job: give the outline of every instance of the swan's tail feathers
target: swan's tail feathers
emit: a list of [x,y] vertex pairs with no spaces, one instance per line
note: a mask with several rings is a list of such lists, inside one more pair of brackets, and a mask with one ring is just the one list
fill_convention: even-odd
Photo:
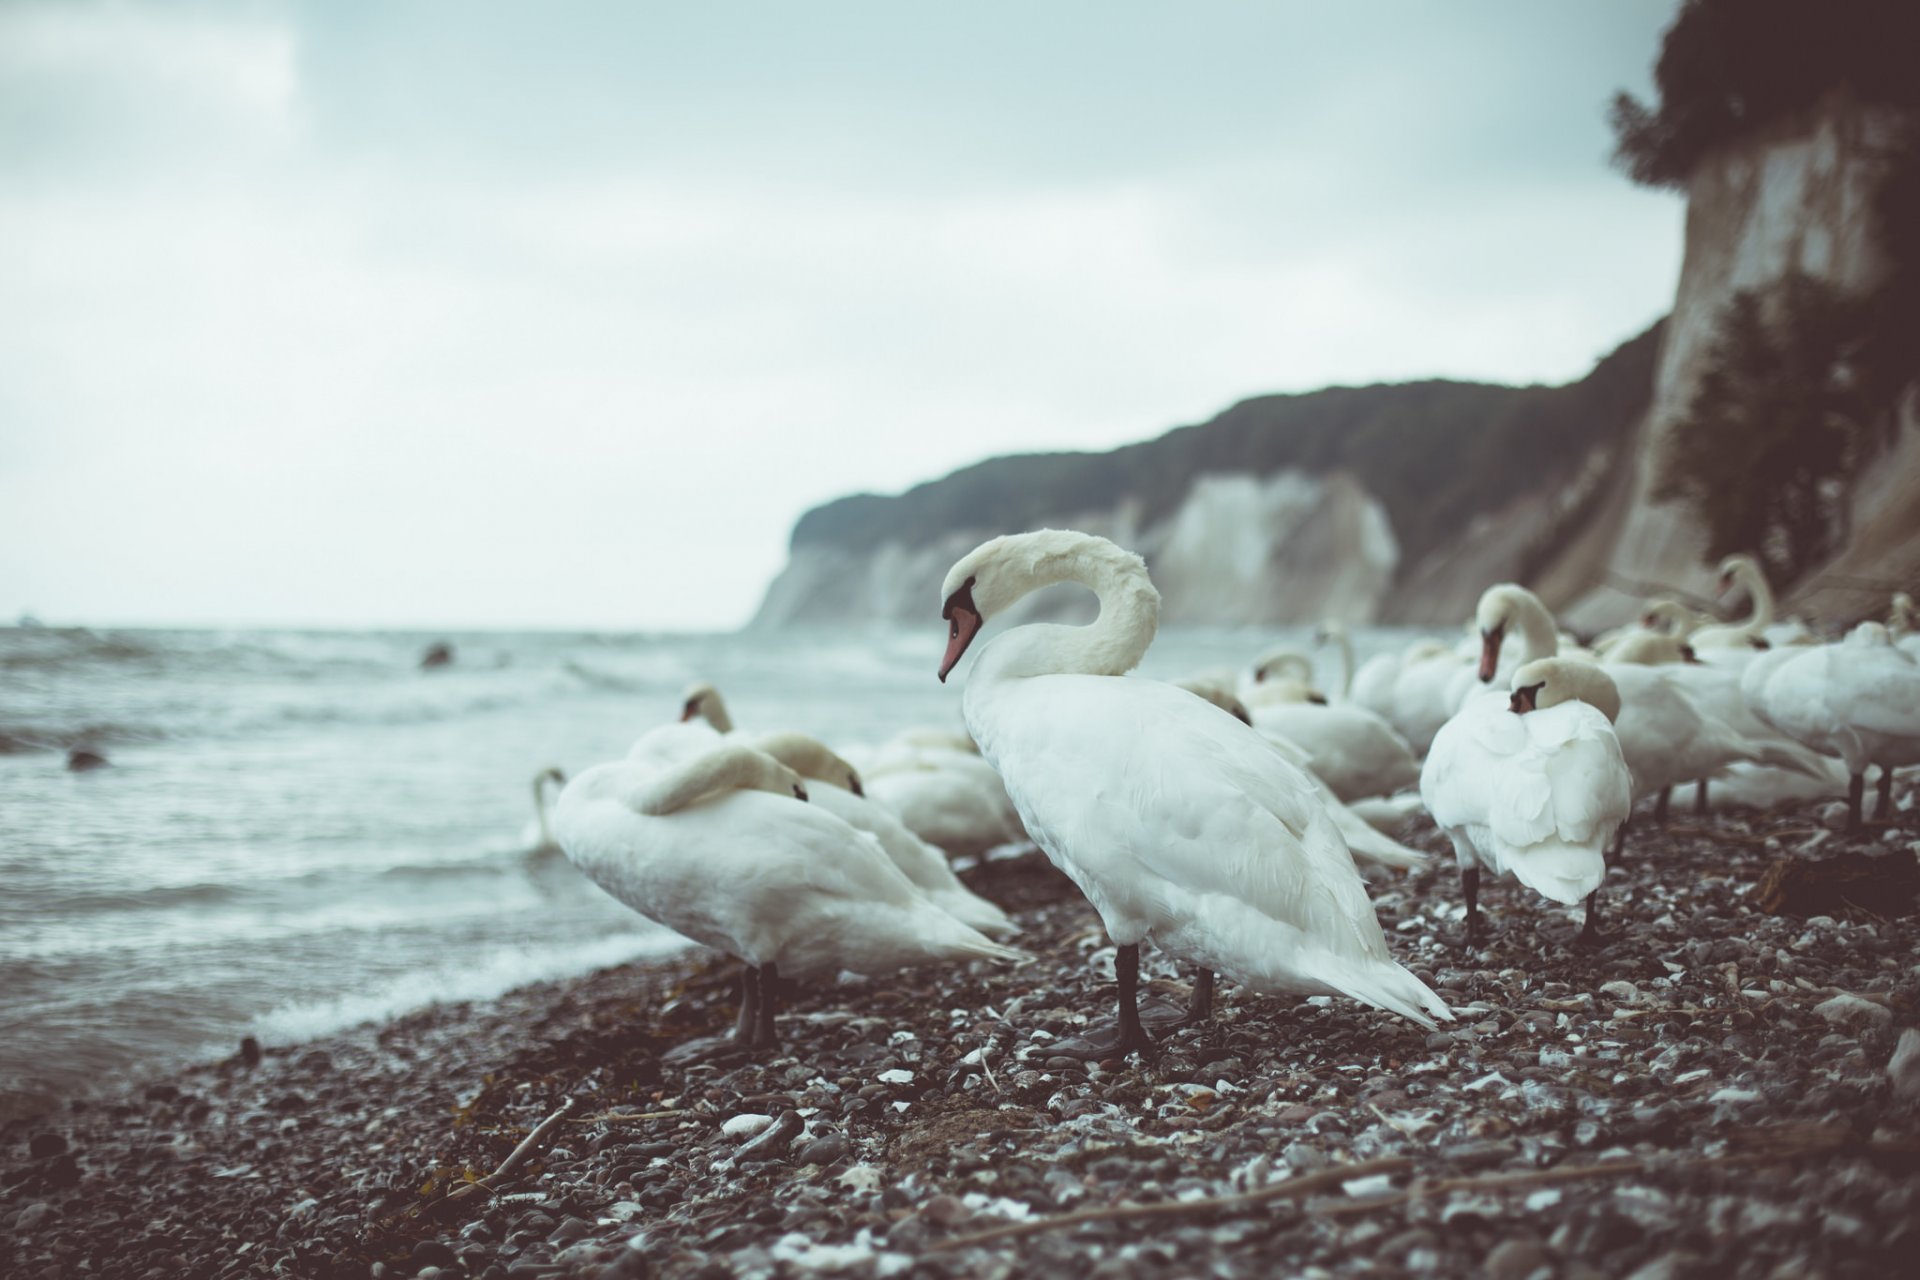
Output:
[[1547,840],[1510,853],[1503,859],[1507,869],[1523,884],[1558,903],[1574,905],[1584,901],[1599,885],[1605,873],[1604,840],[1595,845],[1572,844],[1557,840]]
[[1408,789],[1389,796],[1369,797],[1348,802],[1348,808],[1370,826],[1389,834],[1397,830],[1409,819],[1424,808],[1418,789]]
[[1382,960],[1357,970],[1350,968],[1343,970],[1334,985],[1349,996],[1373,1007],[1399,1014],[1431,1030],[1440,1022],[1454,1021],[1454,1014],[1444,1001],[1410,972],[1392,960]]
[[1829,769],[1825,758],[1797,744],[1774,739],[1749,739],[1751,754],[1756,762],[1789,770],[1816,779],[1824,780],[1828,777]]
[[1349,810],[1335,812],[1336,825],[1346,842],[1355,864],[1363,870],[1369,867],[1382,867],[1406,870],[1424,867],[1429,860],[1426,854],[1398,842],[1364,822]]
[[1017,935],[1021,928],[1001,909],[990,901],[963,888],[952,892],[931,895],[936,904],[960,921],[983,934],[993,937],[1005,937]]
[[971,926],[930,903],[931,909],[924,912],[921,922],[927,951],[939,953],[947,958],[964,960],[983,959],[1012,964],[1024,964],[1035,959],[1029,952],[993,941]]

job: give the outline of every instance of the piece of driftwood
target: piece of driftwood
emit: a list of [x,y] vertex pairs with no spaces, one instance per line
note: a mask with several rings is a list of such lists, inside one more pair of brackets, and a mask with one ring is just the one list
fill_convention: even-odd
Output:
[[1828,858],[1814,860],[1786,858],[1775,861],[1763,874],[1754,892],[1755,905],[1771,915],[1836,916],[1858,911],[1882,918],[1906,916],[1914,911],[1916,893],[1920,893],[1920,863],[1910,854],[1894,852],[1874,857],[1854,852],[1844,852]]
[[575,1107],[577,1099],[570,1097],[555,1111],[533,1129],[492,1173],[471,1183],[464,1183],[448,1193],[444,1200],[453,1201],[463,1199],[479,1191],[492,1192],[516,1170],[563,1121]]

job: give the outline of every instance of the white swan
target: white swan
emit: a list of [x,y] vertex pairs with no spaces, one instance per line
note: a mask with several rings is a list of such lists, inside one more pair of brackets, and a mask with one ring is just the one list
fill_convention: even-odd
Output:
[[1892,770],[1920,762],[1920,663],[1894,646],[1883,624],[1861,623],[1841,643],[1765,653],[1748,666],[1742,678],[1743,690],[1756,714],[1816,751],[1841,758],[1850,776],[1848,832],[1861,830],[1865,768],[1872,764],[1881,767],[1875,820],[1883,819],[1890,810]]
[[551,830],[548,794],[549,783],[557,790],[564,787],[567,782],[565,774],[558,767],[550,766],[533,775],[532,788],[534,818],[532,830],[524,833],[524,839],[532,851],[536,853],[559,848]]
[[1249,709],[1278,704],[1325,703],[1326,699],[1315,686],[1313,664],[1309,656],[1292,647],[1280,647],[1263,654],[1250,668],[1249,677],[1240,683],[1238,693]]
[[741,1012],[734,1036],[746,1047],[763,1048],[775,1043],[775,980],[779,975],[816,976],[846,970],[879,976],[913,964],[981,958],[1012,961],[1022,954],[989,940],[936,906],[903,875],[872,840],[832,815],[802,802],[806,791],[793,771],[745,744],[727,744],[665,769],[630,759],[596,766],[579,775],[563,790],[556,813],[556,832],[569,859],[609,894],[657,923],[746,962]]
[[1597,890],[1605,872],[1605,847],[1631,812],[1630,777],[1613,726],[1621,701],[1610,678],[1595,665],[1578,660],[1553,658],[1525,663],[1512,677],[1513,696],[1504,706],[1498,697],[1475,698],[1437,734],[1421,774],[1420,791],[1428,809],[1454,844],[1467,911],[1467,942],[1471,947],[1481,940],[1478,893],[1481,868],[1511,876],[1558,903],[1588,903],[1580,942],[1596,940]]
[[1205,1016],[1216,971],[1259,991],[1345,994],[1427,1025],[1452,1016],[1442,1001],[1392,958],[1364,887],[1315,787],[1257,733],[1178,689],[1156,681],[1118,678],[1137,664],[1157,629],[1159,598],[1140,558],[1097,536],[1049,530],[992,539],[958,561],[941,587],[950,642],[938,673],[944,681],[987,619],[1038,588],[1068,580],[1088,586],[1101,598],[1099,619],[1085,628],[1033,623],[1013,629],[987,646],[974,666],[963,703],[969,730],[1001,775],[1032,837],[1091,900],[1118,949],[1119,1017],[1116,1035],[1049,1049],[1096,1057],[1152,1048],[1136,1006],[1139,945],[1148,940],[1203,970],[1191,1016]]
[[975,857],[996,847],[1023,840],[1027,836],[999,775],[978,753],[924,739],[894,739],[866,760],[862,775],[868,797],[891,812],[916,836],[956,857]]
[[893,813],[865,797],[859,773],[846,761],[809,735],[788,732],[755,736],[750,744],[817,785],[809,787],[809,802],[877,840],[895,866],[931,900],[959,920],[990,936],[1007,936],[1018,932],[1018,926],[996,905],[970,890],[954,873],[944,853],[909,830]]

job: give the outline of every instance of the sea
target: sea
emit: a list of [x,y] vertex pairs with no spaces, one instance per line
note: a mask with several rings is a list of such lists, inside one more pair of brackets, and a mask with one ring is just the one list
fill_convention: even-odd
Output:
[[[958,728],[967,661],[946,686],[934,678],[947,639],[939,621],[921,629],[676,634],[0,628],[0,1119],[25,1115],[195,1061],[233,1054],[243,1036],[285,1046],[438,1002],[484,1000],[531,981],[564,977],[691,945],[605,896],[536,836],[531,781],[549,765],[570,773],[621,755],[641,732],[675,717],[690,682],[714,682],[743,730],[806,730],[846,751],[921,725]],[[1159,635],[1140,674],[1171,679],[1209,668],[1242,668],[1274,644],[1313,648],[1309,629],[1167,630]],[[1420,633],[1361,629],[1353,637],[1362,658]],[[106,767],[73,773],[66,763],[75,747],[105,756]],[[452,646],[452,662],[423,669],[422,655],[440,641]],[[1323,682],[1339,682],[1338,657],[1319,651]]]

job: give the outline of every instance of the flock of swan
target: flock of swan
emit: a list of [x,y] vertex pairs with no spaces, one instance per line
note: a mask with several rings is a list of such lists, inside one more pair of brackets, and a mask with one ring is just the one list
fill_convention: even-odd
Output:
[[[1040,587],[1076,581],[1100,598],[1092,625],[1017,625],[981,648],[961,699],[967,734],[921,729],[853,762],[802,733],[743,733],[712,685],[688,690],[679,720],[645,732],[625,755],[565,782],[553,812],[553,835],[570,860],[611,895],[654,921],[744,962],[736,1047],[763,1051],[776,1043],[776,981],[962,961],[1022,962],[1013,920],[958,880],[948,859],[1029,838],[1085,893],[1114,945],[1119,1004],[1115,1021],[1048,1051],[1097,1060],[1153,1048],[1138,1000],[1140,947],[1147,942],[1196,973],[1185,1022],[1208,1018],[1217,974],[1262,994],[1343,995],[1430,1027],[1453,1016],[1443,1000],[1393,958],[1367,893],[1363,869],[1421,866],[1425,857],[1385,833],[1422,804],[1454,845],[1472,945],[1481,940],[1480,872],[1511,877],[1556,903],[1586,906],[1581,940],[1595,938],[1600,886],[1637,801],[1693,782],[1698,805],[1733,785],[1790,798],[1847,791],[1850,830],[1861,828],[1865,772],[1879,768],[1879,819],[1889,811],[1893,770],[1920,762],[1920,650],[1910,601],[1898,596],[1888,625],[1867,622],[1833,645],[1775,623],[1765,581],[1749,557],[1729,559],[1724,582],[1746,585],[1755,614],[1730,628],[1662,603],[1634,627],[1583,648],[1563,635],[1539,597],[1511,583],[1484,592],[1466,644],[1423,643],[1354,668],[1350,642],[1336,625],[1321,633],[1344,654],[1344,688],[1336,701],[1314,687],[1311,660],[1283,650],[1255,663],[1250,679],[1207,672],[1176,684],[1130,677],[1157,633],[1160,598],[1141,559],[1099,536],[1046,530],[991,539],[955,563],[940,590],[949,643],[936,673],[944,683],[989,620]],[[545,788],[560,781],[551,771],[534,782],[545,835]]]

